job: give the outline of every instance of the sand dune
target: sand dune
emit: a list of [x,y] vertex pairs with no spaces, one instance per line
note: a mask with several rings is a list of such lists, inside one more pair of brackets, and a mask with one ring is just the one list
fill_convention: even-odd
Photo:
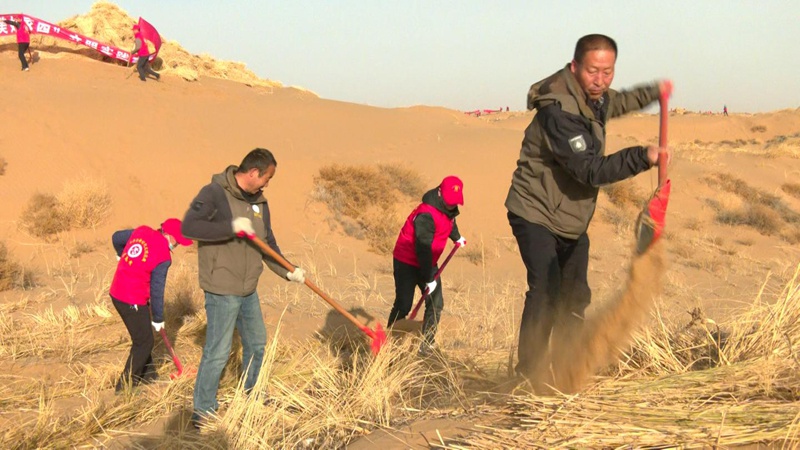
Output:
[[[525,276],[506,218],[503,204],[518,154],[523,131],[533,117],[531,112],[511,112],[475,117],[441,107],[379,108],[320,98],[308,91],[245,78],[236,82],[199,74],[191,83],[177,71],[166,70],[161,82],[140,82],[128,69],[64,50],[54,54],[40,49],[40,59],[29,72],[20,73],[13,45],[1,45],[0,76],[4,83],[0,156],[7,164],[1,177],[0,237],[17,258],[39,271],[49,271],[53,256],[80,240],[96,243],[95,250],[76,259],[85,267],[93,267],[101,278],[112,272],[110,234],[116,229],[144,224],[156,225],[167,216],[181,217],[198,189],[229,164],[237,164],[252,147],[271,148],[279,162],[277,174],[266,192],[273,212],[273,225],[282,248],[299,261],[310,261],[310,255],[328,260],[324,285],[350,307],[348,274],[365,274],[377,299],[363,307],[383,323],[393,297],[388,256],[370,252],[366,243],[331,226],[332,211],[312,198],[313,180],[321,167],[334,164],[400,163],[416,172],[431,188],[450,173],[461,176],[465,183],[465,205],[458,224],[471,249],[479,249],[474,261],[458,257],[448,270],[449,289],[456,292],[471,279],[524,282]],[[676,317],[697,304],[714,313],[752,298],[769,271],[779,284],[800,259],[800,223],[787,220],[773,233],[749,225],[718,223],[718,212],[746,207],[750,200],[722,186],[716,176],[723,173],[778,199],[789,211],[800,211],[800,199],[783,188],[800,180],[800,108],[761,114],[703,115],[673,115],[670,119],[670,144],[677,150],[671,172],[673,187],[665,244],[669,265],[664,300]],[[49,242],[18,229],[20,217],[34,193],[58,193],[66,182],[87,178],[104,183],[113,202],[109,219],[93,229],[74,229]],[[593,244],[590,268],[596,303],[603,303],[622,284],[630,258],[633,222],[638,206],[614,206],[607,191],[602,192],[597,217],[589,231]],[[609,148],[657,142],[658,116],[643,114],[612,121],[608,130]],[[310,337],[324,320],[296,308],[286,314],[290,337]],[[638,176],[630,186],[643,197],[655,188],[655,172]],[[88,302],[98,294],[94,291],[76,294],[69,302],[57,299],[44,301],[41,306]],[[268,327],[273,325],[284,305],[267,302]],[[14,302],[31,293],[8,291],[0,293],[0,302]],[[275,280],[265,275],[260,284],[268,292]],[[193,265],[195,256],[186,252],[177,258]],[[45,277],[40,291],[59,282]],[[523,293],[518,291],[520,310]]]

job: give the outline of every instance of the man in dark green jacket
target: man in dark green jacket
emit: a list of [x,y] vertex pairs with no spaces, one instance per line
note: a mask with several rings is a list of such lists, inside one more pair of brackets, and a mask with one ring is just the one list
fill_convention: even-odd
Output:
[[298,267],[290,273],[273,259],[264,255],[248,239],[255,236],[266,242],[273,250],[282,255],[272,231],[269,206],[263,192],[276,172],[277,162],[269,150],[257,148],[248,153],[239,166],[229,166],[224,172],[214,175],[210,184],[203,187],[192,202],[183,220],[182,234],[198,242],[198,259],[200,287],[204,290],[207,321],[206,339],[195,383],[193,423],[197,425],[219,408],[216,396],[221,375],[229,357],[234,327],[238,328],[241,339],[244,370],[244,389],[249,392],[257,381],[263,359],[267,336],[256,288],[264,263],[275,273],[284,279],[300,283],[304,282],[304,270]]
[[520,155],[505,204],[509,221],[527,271],[528,288],[520,326],[517,373],[537,383],[549,369],[548,348],[552,333],[575,333],[592,298],[587,278],[589,253],[588,227],[595,210],[599,187],[626,179],[657,165],[659,152],[670,152],[666,148],[635,146],[605,156],[606,123],[608,119],[641,109],[659,98],[659,93],[670,93],[673,85],[667,80],[621,92],[610,90],[617,54],[617,44],[607,36],[594,34],[582,37],[577,43],[573,60],[558,72],[531,86],[528,96],[528,108],[538,110],[525,132]]

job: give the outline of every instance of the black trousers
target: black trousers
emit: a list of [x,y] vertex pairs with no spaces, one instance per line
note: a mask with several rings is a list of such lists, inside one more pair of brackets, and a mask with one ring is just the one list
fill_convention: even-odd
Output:
[[574,240],[556,235],[544,226],[530,222],[509,212],[508,218],[526,268],[528,289],[526,293],[520,328],[517,373],[530,377],[537,377],[549,362],[548,350],[550,339],[558,339],[559,334],[579,333],[585,310],[591,302],[591,291],[588,284],[589,239],[586,233]]
[[151,353],[154,345],[154,338],[151,326],[151,319],[149,307],[145,305],[134,306],[112,298],[112,302],[123,321],[132,340],[132,344],[126,364],[116,386],[117,391],[123,389],[125,385],[130,384],[134,386],[152,381],[157,377],[156,368],[153,362]]
[[18,56],[21,62],[22,68],[23,70],[29,67],[27,62],[26,55],[25,55],[29,48],[29,44],[28,42],[18,43]]
[[137,61],[137,69],[140,79],[144,81],[146,79],[146,75],[153,75],[156,79],[160,79],[160,75],[151,68],[148,59],[149,58],[145,56],[141,56]]
[[[415,293],[417,288],[424,292],[427,276],[423,277],[420,268],[402,262],[393,258],[393,269],[395,285],[395,300],[387,322],[390,328],[395,321],[405,318],[410,312],[415,300]],[[442,281],[440,277],[435,290],[425,298],[425,311],[423,321],[422,331],[425,341],[433,346],[438,325],[444,305],[442,290]],[[438,267],[434,267],[433,271],[438,271]]]

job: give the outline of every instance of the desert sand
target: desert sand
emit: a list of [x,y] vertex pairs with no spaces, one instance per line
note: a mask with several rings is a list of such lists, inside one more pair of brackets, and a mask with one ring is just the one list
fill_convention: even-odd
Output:
[[[32,315],[107,302],[107,288],[116,264],[110,239],[113,231],[145,224],[156,226],[167,217],[182,217],[195,193],[216,174],[257,146],[272,150],[278,161],[277,173],[266,191],[272,212],[274,232],[285,255],[309,271],[315,282],[371,326],[385,322],[394,297],[390,256],[371,249],[367,241],[346,233],[329,207],[315,193],[315,180],[321,168],[335,164],[372,167],[392,163],[413,171],[431,189],[446,175],[459,175],[465,182],[465,204],[457,222],[469,245],[453,259],[444,275],[446,309],[441,332],[444,351],[460,347],[445,337],[459,329],[464,310],[491,315],[493,296],[502,294],[513,307],[500,327],[479,332],[503,336],[496,341],[513,344],[524,294],[525,273],[503,207],[524,130],[534,113],[516,110],[475,117],[442,107],[379,108],[321,98],[309,90],[285,87],[277,83],[246,83],[199,74],[193,82],[167,70],[160,81],[141,82],[123,66],[95,60],[79,52],[38,50],[38,60],[27,73],[20,72],[13,41],[0,41],[0,78],[4,83],[0,156],[6,163],[1,177],[0,239],[14,259],[36,275],[36,286],[0,291],[5,323],[29,324]],[[800,261],[800,197],[791,191],[800,177],[800,108],[759,114],[733,113],[729,117],[691,113],[671,114],[669,143],[676,153],[669,173],[673,184],[664,243],[666,266],[659,309],[670,320],[688,322],[693,308],[720,323],[763,291],[780,292]],[[656,187],[654,170],[625,183],[632,201],[618,204],[608,190],[601,191],[598,210],[589,231],[592,244],[590,270],[594,309],[608,301],[625,283],[632,253],[634,220],[642,202]],[[23,227],[22,216],[35,193],[58,195],[67,184],[89,179],[101,185],[111,200],[110,212],[95,227],[76,227],[43,239]],[[327,305],[301,286],[289,285],[266,271],[258,284],[269,335],[273,337],[279,320],[281,345],[312,340],[333,320]],[[73,364],[121,366],[127,351],[124,327],[114,314],[105,327],[89,329],[90,339],[111,335],[122,344],[69,361],[37,356],[15,358],[0,341],[0,364],[7,389],[20,380],[71,378]],[[386,428],[367,441],[352,439],[353,448],[426,446],[420,436],[457,435],[476,421],[462,417],[440,423],[430,418]],[[731,188],[730,179],[776,199],[789,212],[771,228],[719,220],[721,212],[746,210],[754,200]],[[658,115],[638,114],[616,119],[608,125],[608,148],[612,151],[628,146],[658,142]],[[170,280],[180,271],[196,271],[196,251],[176,250]],[[398,227],[416,201],[405,197],[392,205]],[[178,340],[187,365],[197,367],[200,349]],[[31,415],[7,410],[0,415],[2,427]],[[83,405],[80,396],[54,406],[66,414]],[[152,419],[144,430],[157,436],[164,432],[163,419]],[[497,285],[496,295],[479,287]],[[107,437],[82,443],[99,446]],[[528,86],[519,86],[521,100]]]

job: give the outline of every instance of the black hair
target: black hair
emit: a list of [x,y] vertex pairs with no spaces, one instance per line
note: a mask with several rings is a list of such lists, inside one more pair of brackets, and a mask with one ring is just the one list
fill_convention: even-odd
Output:
[[605,35],[599,34],[590,34],[580,38],[576,45],[573,58],[578,64],[582,63],[583,58],[589,51],[600,50],[612,50],[617,57],[617,44],[613,39]]
[[237,173],[246,173],[253,169],[259,169],[259,176],[263,176],[269,167],[273,166],[277,167],[277,162],[271,151],[263,148],[255,148],[246,155],[237,169]]

